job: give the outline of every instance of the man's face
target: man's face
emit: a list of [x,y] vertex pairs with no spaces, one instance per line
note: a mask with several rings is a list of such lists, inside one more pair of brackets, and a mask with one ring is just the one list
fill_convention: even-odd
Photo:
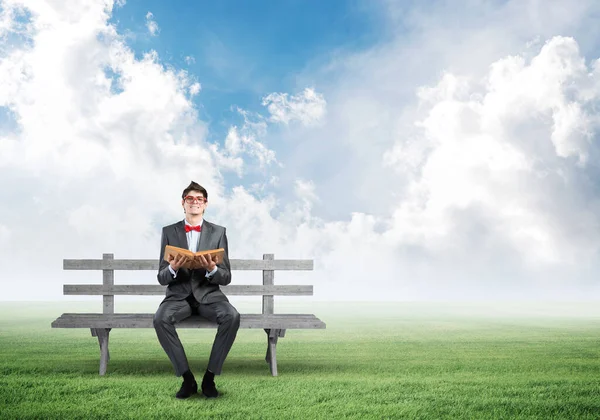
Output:
[[206,206],[207,205],[204,197],[201,192],[192,190],[188,194],[182,201],[182,204],[186,214],[196,215],[203,214]]

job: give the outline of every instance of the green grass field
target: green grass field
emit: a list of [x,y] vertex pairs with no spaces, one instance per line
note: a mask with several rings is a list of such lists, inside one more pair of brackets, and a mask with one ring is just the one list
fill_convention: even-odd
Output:
[[[173,398],[180,384],[152,329],[112,330],[110,341],[111,359],[106,377],[98,376],[98,342],[86,329],[51,329],[49,323],[63,312],[91,311],[84,303],[0,303],[0,418],[269,418],[284,419],[347,418],[600,419],[600,309],[598,304],[506,304],[330,303],[276,305],[276,312],[313,312],[327,323],[327,330],[289,330],[278,346],[279,377],[271,377],[265,360],[266,336],[262,330],[241,330],[220,376],[215,380],[222,396],[212,401],[200,396],[181,401]],[[192,369],[200,377],[205,369],[215,330],[180,330]],[[117,311],[154,311],[155,302],[117,304]],[[244,305],[236,305],[241,312],[249,312]],[[256,313],[259,304],[247,307]]]

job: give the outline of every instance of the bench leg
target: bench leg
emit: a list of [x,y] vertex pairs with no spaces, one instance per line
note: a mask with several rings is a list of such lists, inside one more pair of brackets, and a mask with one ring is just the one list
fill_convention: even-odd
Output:
[[99,375],[103,376],[106,372],[108,363],[110,358],[108,347],[109,337],[110,328],[92,328],[91,330],[92,336],[96,336],[98,339],[100,347],[100,362]]
[[267,334],[267,350],[265,360],[269,365],[272,376],[278,376],[276,354],[276,348],[277,342],[279,337],[285,337],[285,329],[264,329]]

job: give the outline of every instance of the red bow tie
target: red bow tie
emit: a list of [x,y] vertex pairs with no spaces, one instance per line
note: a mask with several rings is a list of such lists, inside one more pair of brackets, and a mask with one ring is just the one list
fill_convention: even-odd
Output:
[[191,226],[186,224],[185,227],[185,229],[186,233],[191,231],[194,230],[198,232],[201,232],[201,225],[195,226]]

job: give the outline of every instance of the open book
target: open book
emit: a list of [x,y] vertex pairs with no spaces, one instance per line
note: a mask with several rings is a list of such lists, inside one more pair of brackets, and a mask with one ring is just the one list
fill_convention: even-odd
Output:
[[193,269],[201,268],[200,262],[196,257],[202,255],[206,256],[209,253],[211,257],[217,264],[223,262],[224,252],[225,252],[224,248],[220,248],[216,249],[199,251],[195,253],[187,249],[177,247],[169,245],[166,245],[164,255],[164,261],[170,262],[172,257],[174,258],[178,255],[184,255],[190,258],[182,267]]

